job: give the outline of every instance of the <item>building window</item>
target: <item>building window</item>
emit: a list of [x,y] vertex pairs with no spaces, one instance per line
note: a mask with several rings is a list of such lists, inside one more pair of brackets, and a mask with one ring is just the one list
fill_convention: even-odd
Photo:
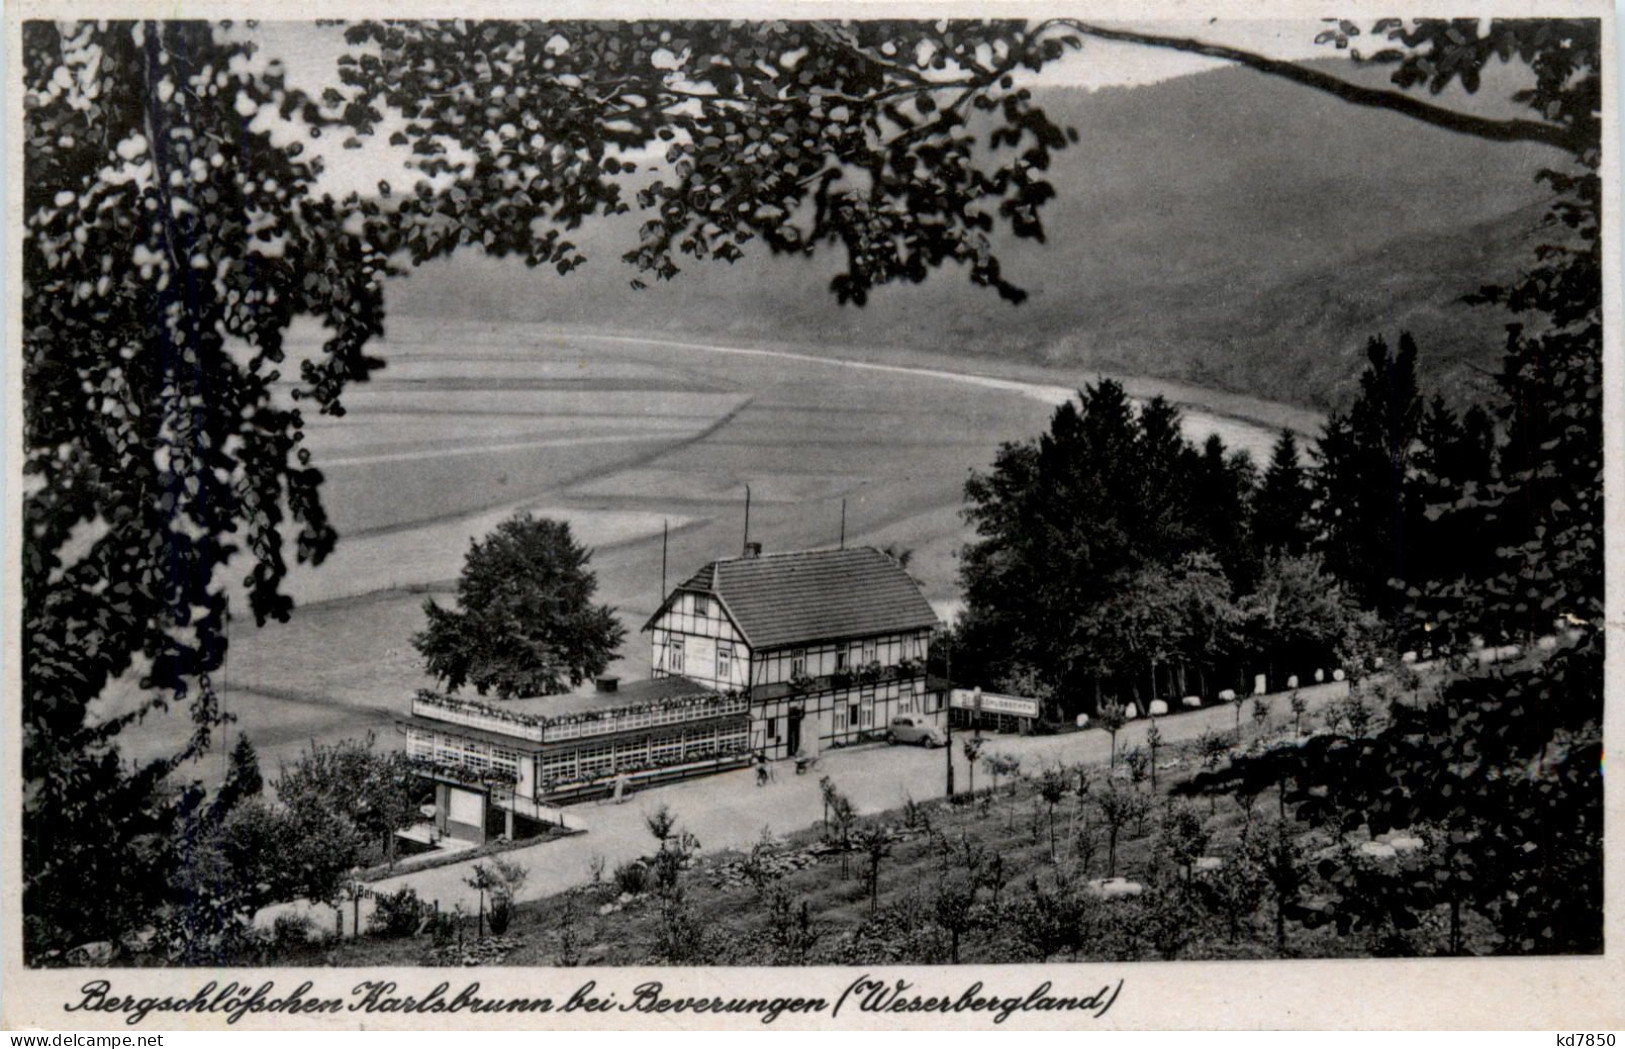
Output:
[[912,639],[911,650],[911,654],[914,659],[924,659],[926,654],[925,639],[919,635]]
[[849,705],[849,725],[853,728],[857,728],[860,724],[860,706],[854,703]]
[[581,748],[578,752],[580,778],[587,779],[605,775],[611,772],[614,764],[614,748],[610,743]]
[[862,662],[866,665],[877,661],[877,642],[873,639],[868,639],[863,642],[862,651]]
[[847,709],[845,705],[837,704],[833,709],[832,713],[833,729],[837,733],[846,731],[847,727]]
[[710,600],[708,596],[700,595],[695,595],[693,599],[694,615],[701,618],[709,617],[710,613]]
[[731,645],[719,645],[717,649],[716,664],[716,676],[719,680],[726,681],[731,677],[731,668],[733,653]]
[[669,643],[668,654],[668,669],[677,673],[682,673],[685,668],[684,663],[684,642],[679,639],[674,639]]
[[766,738],[771,741],[777,739],[777,717],[770,717],[766,719]]
[[835,671],[840,672],[847,670],[849,663],[849,655],[847,651],[843,650],[837,650],[835,654]]
[[791,665],[790,676],[793,677],[806,676],[806,665],[807,661],[805,649],[798,649],[793,652],[791,656]]
[[683,736],[680,732],[652,739],[650,749],[650,762],[654,768],[678,763],[683,755]]

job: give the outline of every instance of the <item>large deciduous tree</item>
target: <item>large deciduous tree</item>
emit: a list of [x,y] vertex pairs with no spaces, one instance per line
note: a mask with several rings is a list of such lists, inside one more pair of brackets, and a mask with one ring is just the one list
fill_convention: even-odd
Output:
[[458,610],[443,609],[431,598],[424,603],[429,625],[413,638],[429,672],[453,692],[471,684],[481,696],[493,691],[501,698],[560,693],[604,671],[626,634],[611,607],[592,603],[598,581],[588,566],[592,553],[574,540],[567,522],[533,518],[524,512],[502,523],[488,538],[472,542],[457,587]]
[[[219,716],[214,682],[224,660],[232,565],[248,612],[260,621],[287,616],[286,559],[321,560],[336,539],[317,494],[322,477],[301,448],[303,398],[318,411],[338,413],[338,391],[376,366],[363,347],[380,329],[384,256],[363,231],[365,207],[344,208],[317,188],[318,165],[250,125],[256,112],[293,101],[278,67],[254,68],[246,46],[223,44],[214,26],[194,22],[72,23],[29,21],[23,27],[25,150],[23,266],[23,732],[25,893],[30,949],[59,947],[125,930],[151,912],[169,879],[177,820],[195,808],[163,785],[168,774],[207,747]],[[113,743],[123,727],[173,707],[191,716],[192,738],[176,752],[133,768],[123,764]],[[296,314],[319,317],[329,336],[319,352],[295,364],[285,361],[283,332]],[[89,709],[116,682],[141,698]]]

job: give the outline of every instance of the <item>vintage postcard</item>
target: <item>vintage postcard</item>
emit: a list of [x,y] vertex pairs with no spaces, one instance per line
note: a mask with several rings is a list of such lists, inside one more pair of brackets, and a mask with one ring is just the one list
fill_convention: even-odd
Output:
[[1614,13],[1604,2],[1308,7],[1287,3],[28,3],[6,7],[7,203],[3,1026],[9,1029],[902,1028],[1623,1027],[1619,782],[1603,779],[1604,735],[1619,736],[1619,584],[1607,566],[1619,495],[1618,174]]

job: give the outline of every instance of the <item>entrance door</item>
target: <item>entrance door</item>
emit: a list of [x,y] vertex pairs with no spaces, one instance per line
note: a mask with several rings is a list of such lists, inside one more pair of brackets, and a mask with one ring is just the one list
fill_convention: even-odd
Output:
[[801,724],[803,716],[803,712],[799,710],[791,710],[787,716],[787,755],[793,757],[799,752],[801,737]]

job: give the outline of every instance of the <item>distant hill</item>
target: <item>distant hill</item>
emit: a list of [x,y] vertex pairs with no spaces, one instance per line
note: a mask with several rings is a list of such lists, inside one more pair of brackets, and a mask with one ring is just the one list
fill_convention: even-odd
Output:
[[1488,143],[1339,101],[1235,67],[1145,86],[1097,91],[1051,89],[1042,98],[1053,120],[1076,127],[1082,141],[1059,156],[1050,176],[1060,195],[1046,210],[1048,244],[1002,244],[1006,273],[1033,296],[1015,308],[949,270],[920,285],[883,289],[865,308],[839,307],[827,288],[833,259],[777,259],[751,252],[741,264],[692,263],[676,281],[634,293],[619,255],[634,241],[629,224],[600,224],[578,236],[593,262],[567,279],[474,255],[429,267],[392,289],[390,306],[399,313],[482,317],[726,337],[944,349],[1177,379],[1322,409],[1345,403],[1368,335],[1411,329],[1423,350],[1426,381],[1457,396],[1473,389],[1499,363],[1505,318],[1458,300],[1484,283],[1507,278],[1528,262],[1545,210],[1535,171],[1561,159],[1539,147]]

